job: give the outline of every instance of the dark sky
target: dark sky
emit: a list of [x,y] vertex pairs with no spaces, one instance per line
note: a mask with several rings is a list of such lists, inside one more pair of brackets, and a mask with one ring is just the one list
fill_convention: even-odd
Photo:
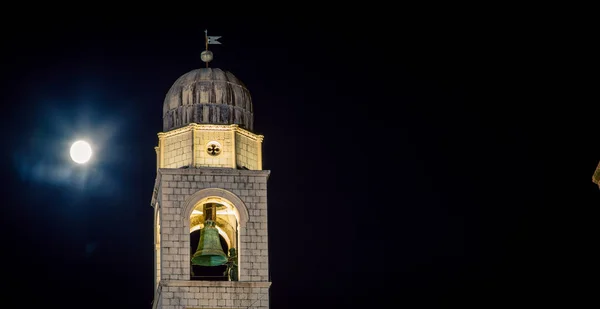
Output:
[[[199,55],[203,48],[203,29],[221,37],[222,45],[211,46],[216,60],[210,65],[230,71],[246,84],[254,99],[255,133],[264,134],[264,168],[272,170],[268,185],[271,287],[271,308],[306,308],[316,302],[330,308],[366,307],[445,308],[457,304],[482,308],[554,301],[560,262],[555,253],[564,241],[553,228],[556,213],[549,211],[547,159],[542,159],[546,142],[543,102],[535,99],[535,77],[546,72],[536,56],[537,29],[525,30],[479,20],[425,18],[410,20],[395,19],[365,26],[361,19],[308,16],[272,19],[204,18],[192,19],[148,17],[57,18],[33,27],[3,28],[2,92],[3,166],[3,275],[10,286],[8,300],[19,300],[26,307],[61,303],[63,308],[149,308],[153,295],[152,209],[150,203],[155,174],[156,133],[162,130],[162,102],[167,91],[179,76],[202,65]],[[85,137],[98,146],[93,163],[82,168],[68,160],[68,147],[73,140]],[[599,157],[586,161],[585,179],[590,178]],[[596,203],[600,192],[587,180]]]

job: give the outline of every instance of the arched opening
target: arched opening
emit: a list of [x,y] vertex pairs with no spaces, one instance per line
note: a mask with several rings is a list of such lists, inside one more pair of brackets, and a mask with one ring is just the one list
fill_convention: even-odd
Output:
[[[227,261],[231,247],[237,250],[238,246],[240,214],[230,201],[218,196],[209,196],[202,199],[195,204],[189,218],[190,234],[190,280],[217,281],[228,281],[230,278],[227,272],[227,266],[219,261]],[[202,259],[206,258],[210,260],[212,265],[207,265],[199,264],[196,258]],[[212,254],[203,255],[208,251],[213,252]],[[213,257],[216,257],[213,265]],[[203,241],[200,240],[204,237]]]

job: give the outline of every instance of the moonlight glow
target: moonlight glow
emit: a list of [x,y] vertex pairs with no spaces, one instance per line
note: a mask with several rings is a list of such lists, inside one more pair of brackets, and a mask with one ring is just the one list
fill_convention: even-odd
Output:
[[70,155],[73,161],[79,164],[82,164],[87,162],[91,158],[92,152],[90,145],[87,142],[83,141],[77,141],[71,146],[70,151]]

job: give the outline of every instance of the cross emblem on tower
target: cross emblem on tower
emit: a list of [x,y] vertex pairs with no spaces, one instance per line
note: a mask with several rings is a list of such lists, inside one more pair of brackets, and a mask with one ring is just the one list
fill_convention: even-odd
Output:
[[215,156],[219,154],[221,150],[218,145],[214,144],[210,144],[207,149],[208,154],[211,155]]

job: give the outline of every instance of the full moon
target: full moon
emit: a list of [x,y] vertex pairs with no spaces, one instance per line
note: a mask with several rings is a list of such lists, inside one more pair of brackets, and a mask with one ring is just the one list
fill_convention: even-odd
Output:
[[79,164],[82,164],[87,162],[91,158],[92,152],[91,147],[87,142],[83,141],[75,141],[77,142],[73,143],[70,149],[70,155],[73,161]]

